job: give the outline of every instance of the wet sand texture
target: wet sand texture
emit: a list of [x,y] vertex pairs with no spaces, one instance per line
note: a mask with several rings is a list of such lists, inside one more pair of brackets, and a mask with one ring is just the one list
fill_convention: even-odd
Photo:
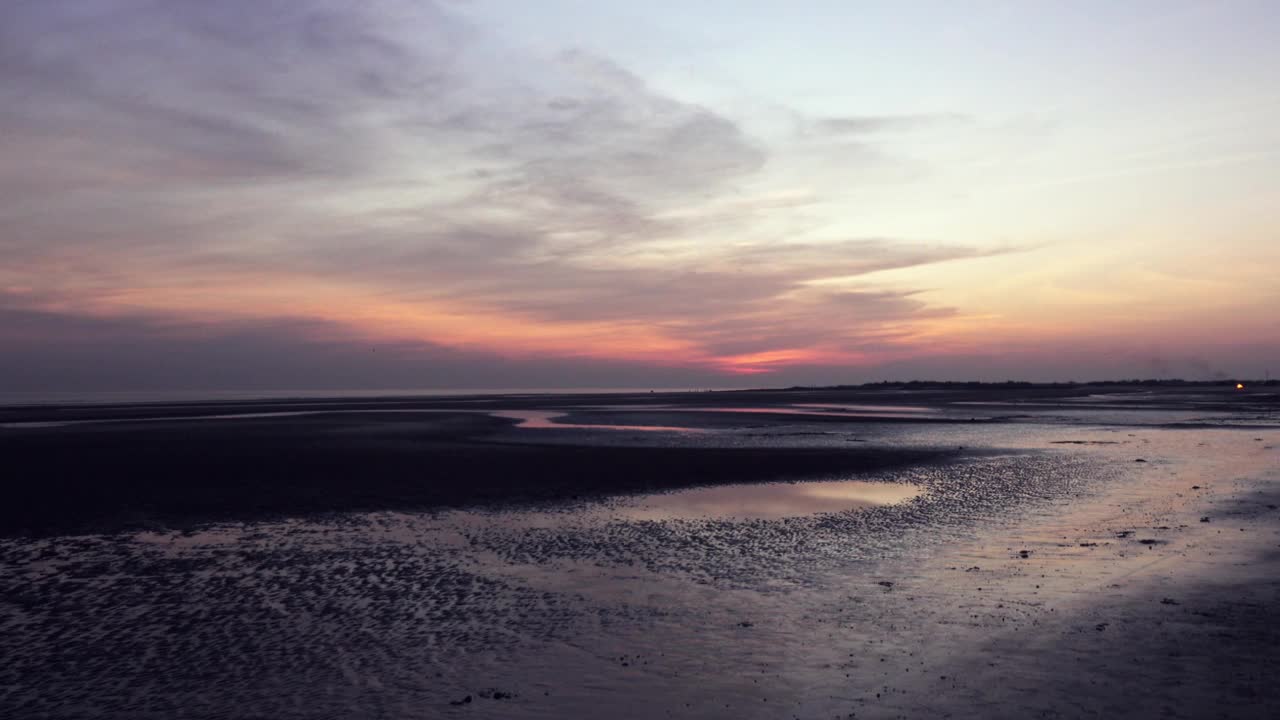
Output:
[[336,416],[120,425],[81,425],[0,433],[0,451],[8,470],[0,508],[0,532],[26,534],[118,530],[224,519],[262,518],[320,512],[461,507],[495,503],[535,503],[620,493],[654,491],[704,484],[778,479],[874,469],[944,458],[954,453],[939,450],[890,448],[623,447],[527,444],[483,439],[486,433],[512,424],[483,417]]
[[[982,396],[971,389],[932,398],[931,422],[768,413],[687,412],[634,398],[600,398],[483,399],[487,409],[562,411],[571,423],[698,427],[699,433],[519,427],[481,412],[375,413],[0,428],[0,455],[7,463],[0,539],[0,717],[29,718],[783,718],[1280,718],[1280,421],[1274,394],[1238,396],[1200,389],[1100,397],[1077,390],[1016,390]],[[825,403],[919,405],[920,396],[828,393],[735,394],[738,408]],[[0,420],[151,415],[157,408],[14,411]],[[824,502],[797,505],[798,487],[739,484],[795,479]],[[661,402],[706,409],[706,394]],[[158,413],[189,416],[186,406]]]

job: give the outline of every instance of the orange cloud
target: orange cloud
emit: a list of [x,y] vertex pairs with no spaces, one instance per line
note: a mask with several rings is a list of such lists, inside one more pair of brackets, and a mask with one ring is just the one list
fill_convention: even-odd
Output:
[[242,277],[204,286],[157,285],[114,290],[44,305],[46,309],[105,316],[138,314],[179,319],[193,324],[292,317],[336,323],[372,343],[426,341],[436,344],[509,356],[536,355],[637,360],[658,365],[698,365],[711,360],[697,344],[668,335],[652,324],[609,321],[544,321],[515,312],[472,306],[440,299],[409,301],[389,297],[375,289],[302,277]]
[[857,361],[860,357],[847,353],[837,353],[818,349],[792,348],[728,356],[715,358],[713,365],[726,372],[741,375],[748,375],[770,373],[787,366],[798,365],[831,364],[849,364]]

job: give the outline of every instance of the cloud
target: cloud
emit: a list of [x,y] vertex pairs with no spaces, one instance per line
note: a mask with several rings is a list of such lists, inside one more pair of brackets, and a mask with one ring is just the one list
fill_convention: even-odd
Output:
[[[465,7],[422,1],[314,2],[91,0],[84,2],[13,2],[0,9],[0,191],[0,213],[10,229],[0,239],[0,298],[10,311],[31,313],[23,323],[33,347],[42,321],[52,337],[77,315],[97,331],[214,351],[214,344],[193,341],[179,329],[219,319],[259,330],[217,337],[229,347],[271,346],[280,327],[298,327],[289,337],[312,337],[312,324],[353,345],[379,339],[495,357],[518,350],[531,367],[546,358],[589,356],[616,364],[646,345],[649,355],[698,368],[723,368],[726,356],[797,357],[856,358],[874,343],[906,342],[902,325],[952,312],[930,306],[910,289],[818,288],[821,281],[849,281],[878,271],[983,256],[991,251],[886,238],[834,239],[806,216],[825,188],[773,192],[767,184],[772,151],[724,114],[662,94],[620,64],[581,50],[542,52],[513,46],[464,17]],[[953,115],[819,119],[810,128],[835,137],[954,122]],[[351,361],[375,374],[379,366],[358,353]]]
[[672,388],[722,386],[726,382],[713,371],[612,360],[563,358],[508,358],[490,353],[461,350],[422,341],[372,343],[340,325],[307,318],[278,318],[270,321],[224,322],[207,325],[176,324],[147,317],[119,316],[105,319],[70,314],[0,309],[0,393],[29,392],[76,392],[102,390],[270,390],[588,387]]
[[969,122],[968,116],[955,113],[930,113],[930,114],[867,116],[844,116],[822,117],[809,120],[802,125],[805,131],[816,134],[843,135],[867,135],[886,132],[898,132],[945,128],[961,126]]

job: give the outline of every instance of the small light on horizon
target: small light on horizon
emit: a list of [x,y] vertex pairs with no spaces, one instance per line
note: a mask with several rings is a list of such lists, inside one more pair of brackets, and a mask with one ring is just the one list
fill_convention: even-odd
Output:
[[1243,390],[1245,386],[1241,383],[1237,383],[1236,385],[1236,389],[1239,390]]

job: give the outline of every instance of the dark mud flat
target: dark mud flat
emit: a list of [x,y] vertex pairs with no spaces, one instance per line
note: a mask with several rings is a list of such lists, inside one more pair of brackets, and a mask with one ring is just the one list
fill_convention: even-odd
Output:
[[[1,422],[96,421],[74,425],[0,427],[0,453],[19,473],[5,474],[5,532],[0,540],[0,718],[327,717],[441,718],[1278,717],[1280,702],[1280,434],[1270,393],[1230,394],[1209,387],[1138,393],[1054,388],[981,393],[970,388],[904,392],[817,391],[731,394],[715,405],[706,396],[528,397],[401,401],[325,405],[321,414],[188,420],[182,417],[270,412],[273,405],[13,410]],[[539,417],[542,425],[516,426],[518,417]]]
[[0,453],[6,468],[0,507],[0,532],[25,535],[182,526],[218,520],[256,519],[330,512],[454,508],[541,503],[680,488],[698,484],[771,480],[866,471],[954,457],[957,452],[925,448],[857,447],[825,448],[696,447],[656,444],[634,447],[593,444],[531,444],[507,432],[515,421],[472,414],[343,414],[292,417],[82,424],[0,430]]
[[[1168,422],[1202,421],[1204,414],[1268,421],[1280,411],[1279,395],[1270,389],[1240,393],[1218,386],[1174,388],[926,385],[922,387],[770,390],[705,393],[641,393],[625,395],[535,395],[432,398],[325,399],[0,408],[0,452],[6,471],[0,494],[0,534],[41,534],[172,526],[217,520],[363,510],[424,509],[547,502],[720,483],[789,479],[947,460],[959,454],[941,433],[936,441],[900,443],[891,431],[875,433],[890,442],[871,442],[838,426],[997,424],[1056,413],[1168,414]],[[558,412],[560,422],[645,430],[653,425],[715,431],[724,442],[689,443],[676,432],[619,444],[620,432],[510,432],[515,421],[491,413],[531,411]],[[751,440],[789,434],[843,436],[844,445],[781,446]]]

